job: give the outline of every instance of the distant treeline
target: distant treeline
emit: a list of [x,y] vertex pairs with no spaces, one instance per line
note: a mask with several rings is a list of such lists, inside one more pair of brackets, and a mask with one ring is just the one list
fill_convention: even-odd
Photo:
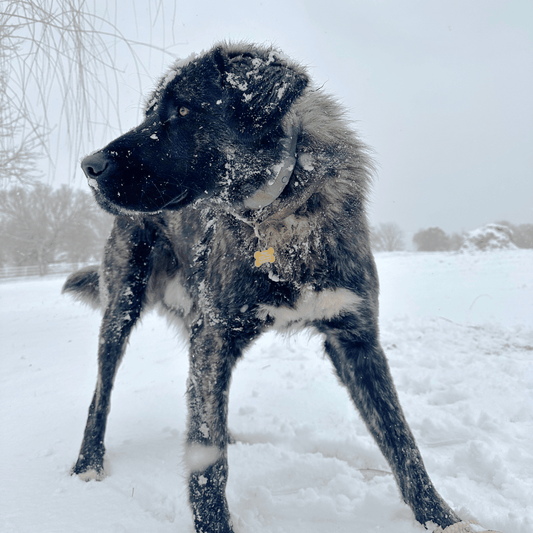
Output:
[[90,193],[72,188],[65,185],[58,189],[38,183],[32,186],[18,186],[0,191],[0,266],[38,266],[41,276],[47,273],[49,265],[60,262],[77,263],[92,261],[99,262],[102,256],[103,247],[112,226],[112,216],[106,213],[98,207]]
[[[461,249],[465,242],[467,235],[465,232],[448,234],[439,227],[432,227],[419,230],[413,237],[413,243],[417,251],[453,251]],[[390,222],[380,224],[371,228],[371,239],[374,251],[400,251],[405,249],[404,233],[396,223]],[[498,221],[496,224],[504,227],[508,230],[509,240],[515,245],[520,248],[533,248],[533,224],[523,224],[515,225],[507,221]]]
[[[57,189],[40,183],[29,186],[17,186],[0,191],[0,267],[38,266],[41,275],[45,274],[51,264],[97,262],[101,260],[104,245],[111,228],[113,217],[99,208],[89,192],[72,188],[65,185]],[[417,231],[413,238],[417,251],[449,251],[458,250],[464,245],[466,233],[447,234],[438,226]],[[372,247],[377,251],[397,251],[405,249],[404,233],[396,223],[380,223],[371,229]],[[514,225],[506,221],[499,221],[499,225],[508,228],[509,239],[519,248],[533,248],[533,224]]]

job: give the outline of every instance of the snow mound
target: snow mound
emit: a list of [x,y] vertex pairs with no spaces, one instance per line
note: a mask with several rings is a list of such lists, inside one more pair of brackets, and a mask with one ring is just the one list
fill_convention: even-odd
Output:
[[471,231],[466,234],[464,243],[459,251],[473,251],[512,250],[518,249],[512,241],[512,230],[508,227],[503,225],[491,223]]

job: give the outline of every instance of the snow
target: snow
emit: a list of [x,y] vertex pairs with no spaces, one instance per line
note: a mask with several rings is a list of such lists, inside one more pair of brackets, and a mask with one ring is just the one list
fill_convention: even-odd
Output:
[[[188,366],[185,345],[156,313],[148,315],[134,333],[117,379],[107,433],[107,479],[86,483],[68,474],[78,451],[96,375],[96,355],[99,314],[59,294],[63,278],[25,279],[0,285],[0,301],[2,358],[0,364],[0,531],[7,533],[60,532],[131,533],[193,531],[185,487],[185,384]],[[404,409],[420,446],[428,471],[441,494],[463,518],[506,533],[531,533],[533,529],[533,250],[511,250],[469,253],[389,253],[376,256],[381,278],[381,335]],[[231,391],[229,424],[237,443],[229,447],[230,476],[227,495],[237,533],[299,533],[338,532],[423,533],[409,509],[401,502],[388,466],[331,371],[331,365],[321,354],[321,337],[303,334],[287,338],[268,333],[251,348],[235,372]]]

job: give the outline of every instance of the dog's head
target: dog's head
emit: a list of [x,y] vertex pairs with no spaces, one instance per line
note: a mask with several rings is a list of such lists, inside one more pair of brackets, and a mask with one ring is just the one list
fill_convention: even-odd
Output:
[[305,71],[273,49],[245,45],[235,46],[223,44],[215,47],[207,53],[177,63],[160,82],[147,101],[143,122],[102,149],[86,157],[82,162],[82,167],[100,205],[114,214],[133,212],[151,213],[181,208],[202,197],[211,197],[224,190],[243,195],[250,194],[266,180],[265,167],[273,159],[281,157],[287,150],[287,134],[282,132],[281,123],[292,104],[302,93],[309,81]]

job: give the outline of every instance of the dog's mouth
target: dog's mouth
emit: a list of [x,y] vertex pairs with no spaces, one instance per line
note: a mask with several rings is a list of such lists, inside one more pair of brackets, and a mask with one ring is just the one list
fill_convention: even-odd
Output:
[[133,213],[158,213],[164,210],[172,210],[179,209],[182,205],[183,201],[189,196],[189,192],[187,189],[181,192],[176,196],[167,202],[160,206],[145,206],[142,208],[125,205],[119,202],[118,202],[103,191],[96,179],[88,176],[88,184],[93,191],[97,200],[104,208],[116,214]]

